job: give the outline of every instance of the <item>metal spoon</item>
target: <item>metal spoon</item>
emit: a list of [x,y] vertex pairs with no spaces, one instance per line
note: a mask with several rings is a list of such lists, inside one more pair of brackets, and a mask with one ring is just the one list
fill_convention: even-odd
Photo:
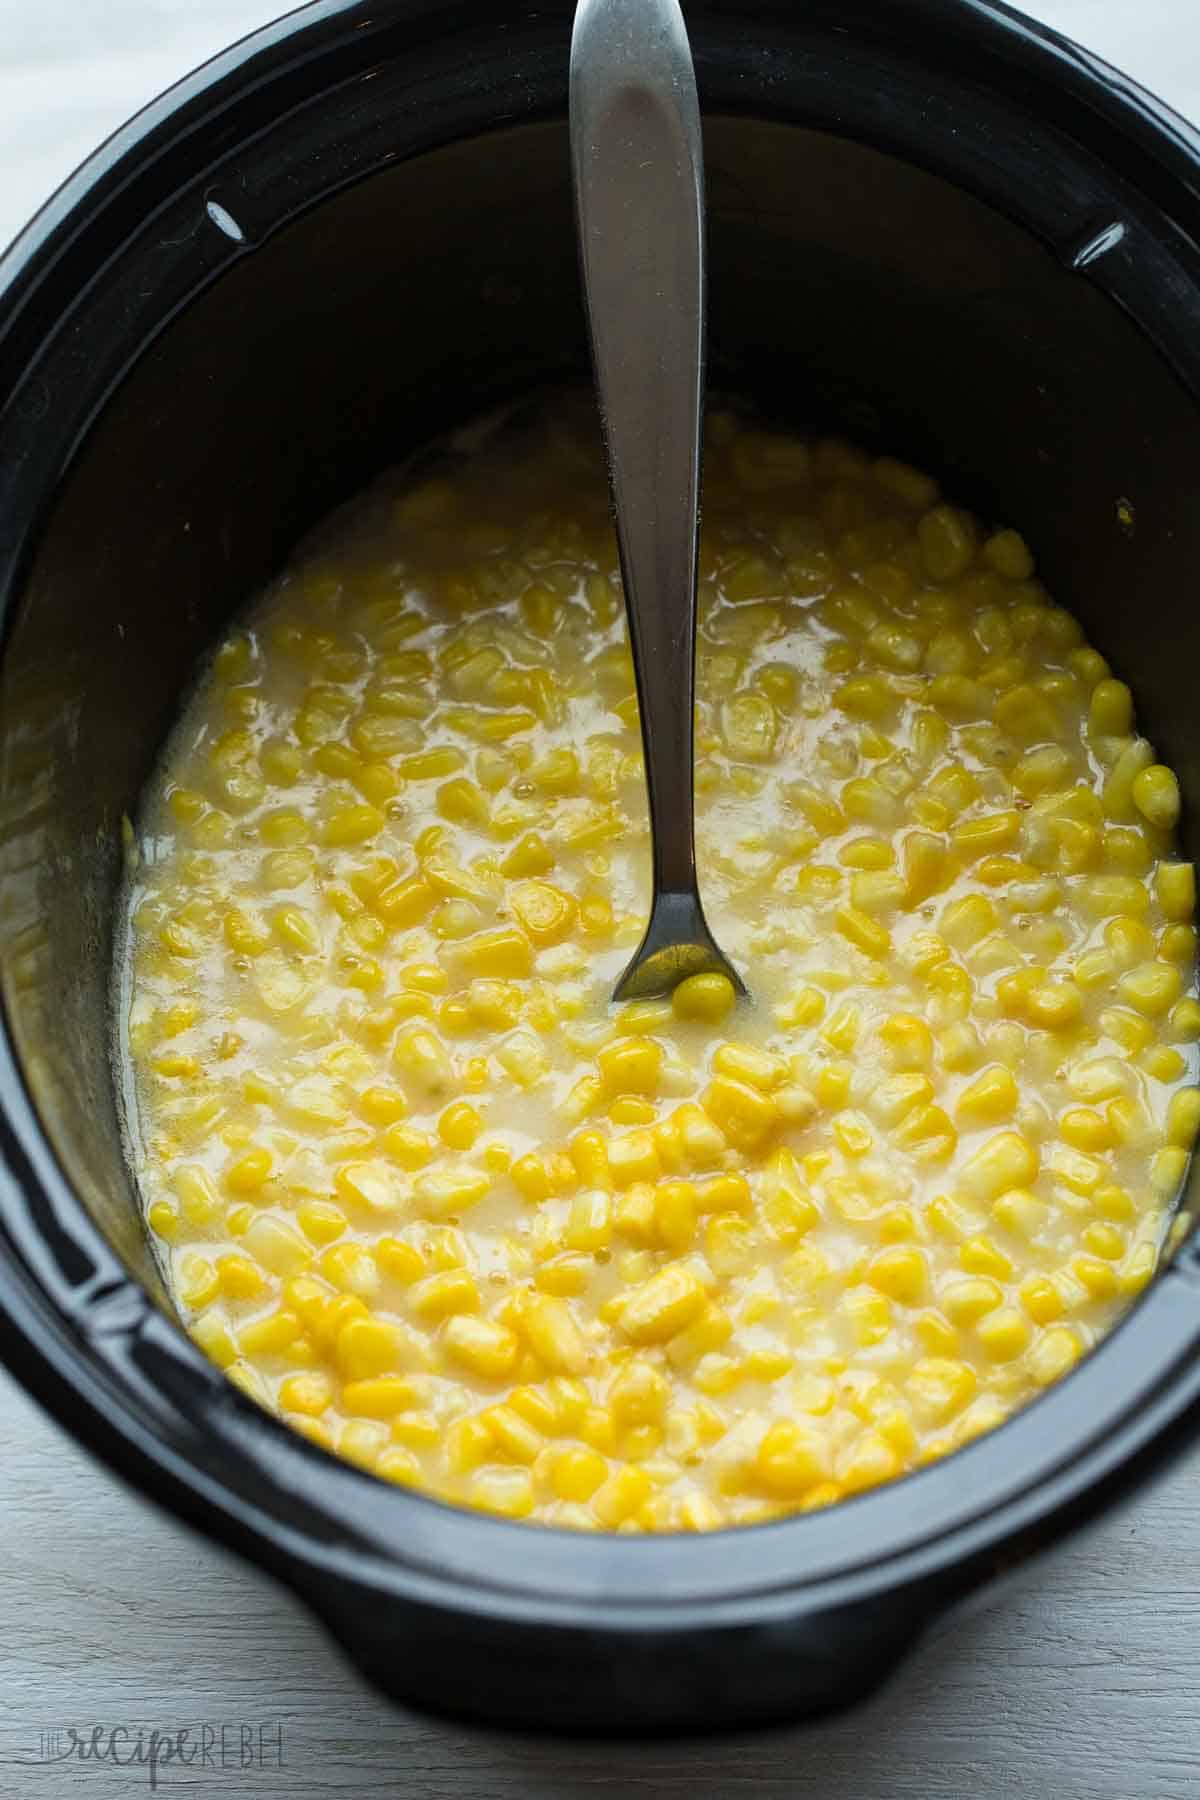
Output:
[[653,899],[646,935],[614,990],[618,1000],[669,993],[684,976],[721,971],[743,995],[745,986],[709,931],[698,892],[694,848],[693,735],[699,473],[704,379],[705,273],[702,147],[694,70],[679,0],[578,0],[570,61],[570,135],[580,253],[639,699],[652,839]]

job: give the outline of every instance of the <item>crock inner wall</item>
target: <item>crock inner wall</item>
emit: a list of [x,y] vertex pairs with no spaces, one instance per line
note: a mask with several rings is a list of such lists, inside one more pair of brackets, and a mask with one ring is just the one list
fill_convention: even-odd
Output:
[[[252,215],[239,222],[236,188],[220,195],[248,244],[141,356],[89,434],[42,532],[0,672],[0,804],[7,1009],[31,1085],[62,1161],[106,1237],[161,1300],[121,1147],[110,1059],[109,975],[123,829],[199,660],[229,618],[318,518],[424,439],[498,399],[587,368],[572,229],[565,128],[558,122],[517,127],[437,149],[369,176],[265,239]],[[950,494],[1026,532],[1054,596],[1072,609],[1138,696],[1141,725],[1196,793],[1200,748],[1190,699],[1200,617],[1187,601],[1200,559],[1200,443],[1195,406],[1139,329],[1092,282],[999,212],[904,161],[814,130],[716,116],[705,123],[710,215],[712,377],[793,423],[825,426],[906,455],[940,474]],[[192,246],[163,241],[161,257],[195,255],[222,226],[202,213]]]

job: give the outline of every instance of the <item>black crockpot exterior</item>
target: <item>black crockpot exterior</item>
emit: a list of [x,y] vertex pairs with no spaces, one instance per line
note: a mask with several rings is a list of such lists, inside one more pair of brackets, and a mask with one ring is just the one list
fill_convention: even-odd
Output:
[[[812,1517],[703,1538],[584,1536],[487,1520],[381,1484],[303,1442],[230,1389],[131,1277],[72,1192],[38,1119],[8,1029],[0,1038],[0,1352],[10,1370],[57,1419],[136,1488],[288,1583],[383,1691],[419,1705],[514,1727],[616,1733],[715,1728],[819,1712],[855,1699],[879,1680],[938,1612],[1113,1504],[1193,1439],[1200,1417],[1200,1273],[1187,1246],[1122,1325],[1071,1378],[1002,1428],[936,1467]],[[175,296],[163,291],[155,320],[110,323],[78,365],[74,388],[49,409],[39,382],[65,332],[87,339],[106,267],[150,213],[186,187],[201,195],[231,148],[295,108],[298,132],[315,88],[361,79],[384,66],[412,76],[407,110],[380,125],[378,161],[514,120],[563,114],[570,12],[566,4],[414,0],[345,5],[325,0],[266,28],[181,84],[113,138],[49,204],[0,264],[0,598],[10,618],[50,500],[107,396],[154,332],[245,243],[206,249],[207,270],[181,247]],[[1116,171],[1156,225],[1137,276],[1116,265],[1110,283],[1200,397],[1200,145],[1179,119],[1111,71],[1006,8],[963,0],[812,0],[801,29],[793,0],[697,0],[689,11],[705,105],[725,112],[812,120],[895,151],[982,192],[999,179],[955,139],[947,97],[969,73],[983,109],[1034,108]],[[328,193],[369,171],[360,147],[344,167],[330,150],[319,179]],[[1021,210],[1036,229],[1039,196],[1029,191]],[[272,229],[288,218],[287,196],[277,195]],[[831,91],[827,64],[848,77]]]

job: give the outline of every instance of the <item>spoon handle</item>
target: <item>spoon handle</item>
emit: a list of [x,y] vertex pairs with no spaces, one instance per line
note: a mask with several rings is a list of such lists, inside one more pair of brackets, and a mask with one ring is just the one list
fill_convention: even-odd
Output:
[[704,369],[705,289],[703,168],[699,109],[693,64],[679,0],[578,0],[570,62],[570,136],[582,269],[606,445],[639,700],[654,855],[654,887],[657,894],[695,893],[693,738],[698,502]]

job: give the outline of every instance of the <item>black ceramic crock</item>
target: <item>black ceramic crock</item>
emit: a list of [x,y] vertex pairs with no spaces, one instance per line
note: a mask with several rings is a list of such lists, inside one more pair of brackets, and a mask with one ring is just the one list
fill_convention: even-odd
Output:
[[[4,1013],[0,1047],[0,1351],[11,1370],[64,1425],[137,1488],[289,1583],[379,1687],[409,1702],[512,1726],[614,1732],[710,1727],[814,1713],[862,1695],[947,1606],[1107,1508],[1191,1439],[1200,1419],[1200,1262],[1187,1244],[1111,1337],[1068,1379],[996,1432],[928,1470],[814,1516],[706,1537],[587,1536],[493,1521],[390,1487],[327,1456],[242,1400],[175,1324],[143,1239],[118,1133],[110,1058],[109,970],[123,831],[190,673],[224,621],[314,520],[423,438],[494,400],[586,366],[569,198],[565,103],[570,10],[566,0],[322,0],[252,37],[174,89],[110,141],[50,203],[0,264],[0,931]],[[1135,688],[1143,724],[1194,798],[1200,789],[1200,604],[1200,143],[1183,123],[1114,72],[1001,6],[952,0],[693,0],[688,10],[707,125],[714,377],[802,423],[827,424],[938,469],[951,493],[1027,531],[1051,587]]]

